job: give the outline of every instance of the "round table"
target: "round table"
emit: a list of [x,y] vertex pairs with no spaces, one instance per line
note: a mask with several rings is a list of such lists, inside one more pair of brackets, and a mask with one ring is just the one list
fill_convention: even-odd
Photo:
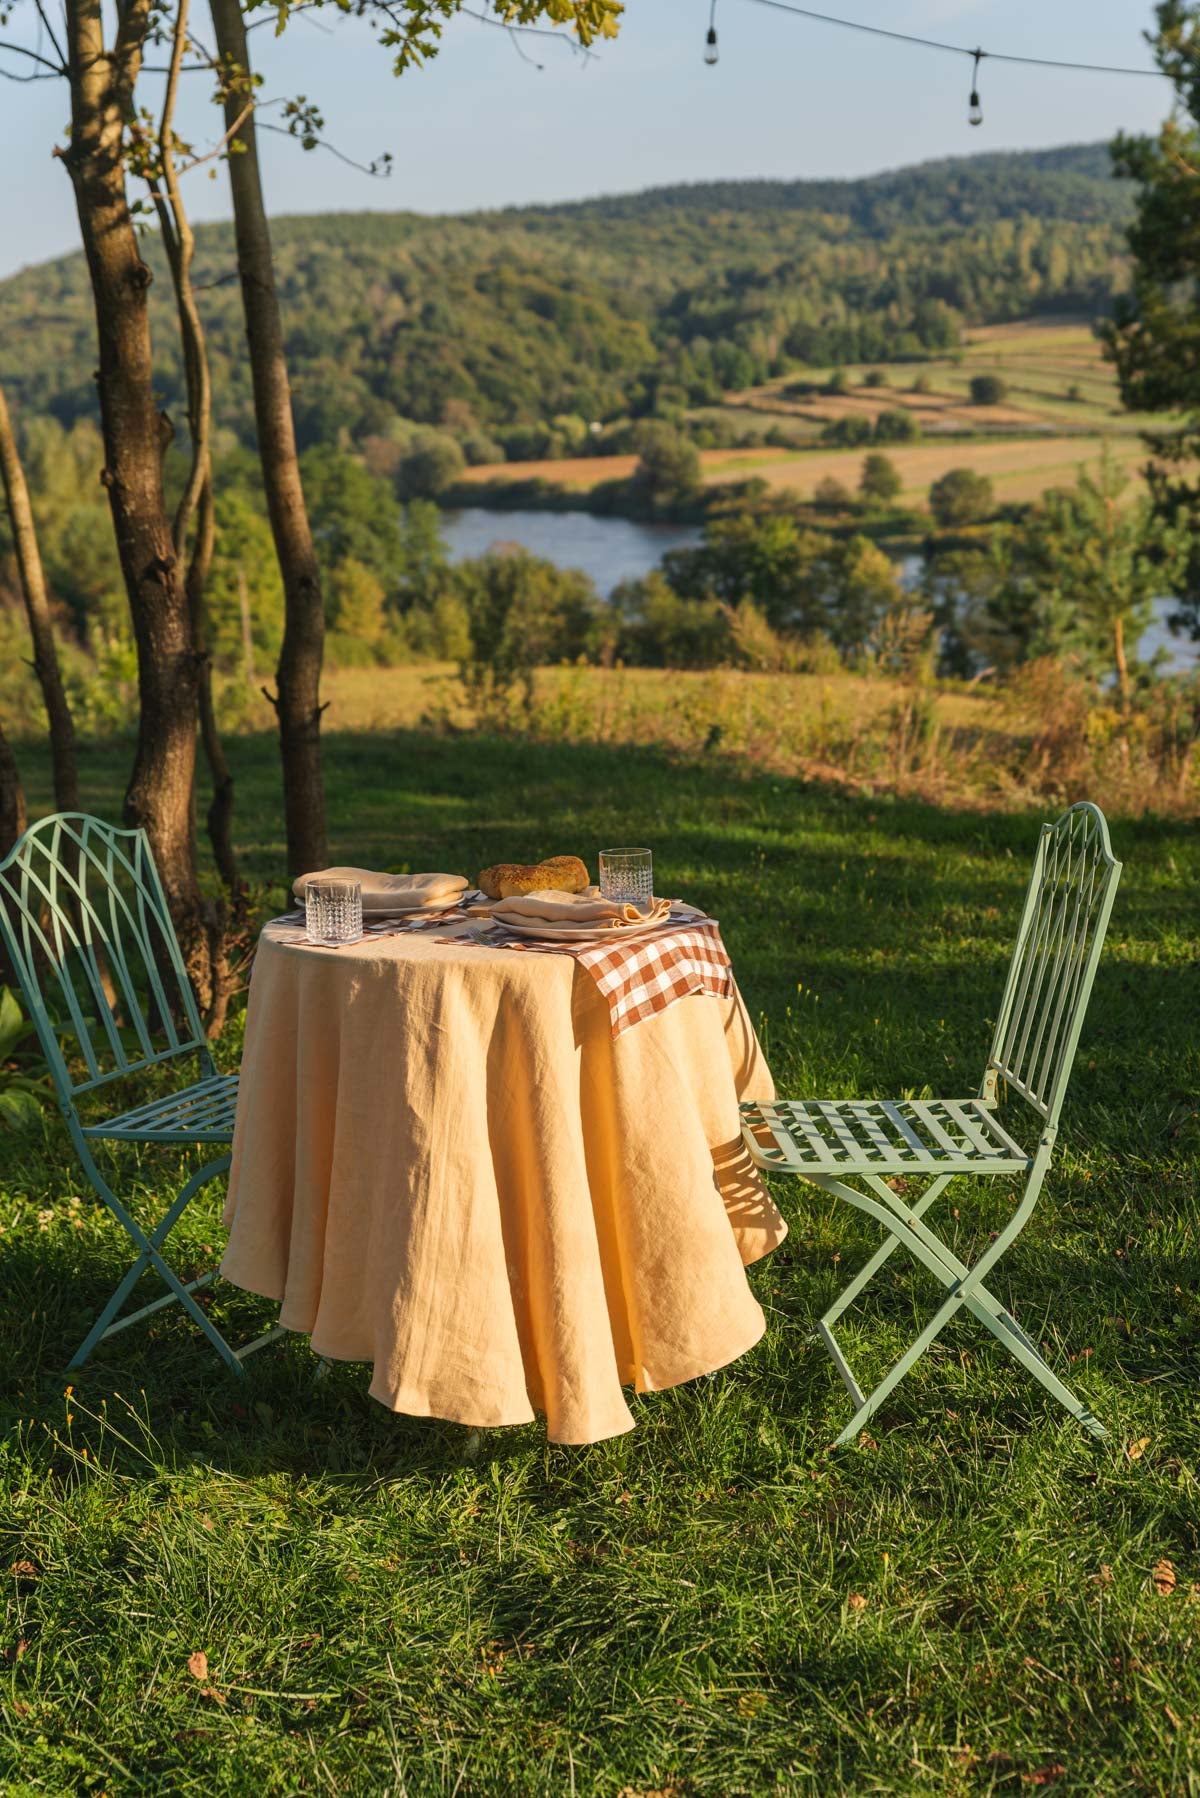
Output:
[[223,1275],[243,1288],[281,1301],[280,1324],[309,1334],[318,1355],[373,1364],[370,1394],[395,1411],[482,1426],[523,1423],[544,1412],[551,1441],[585,1444],[634,1427],[623,1386],[652,1392],[715,1370],[750,1349],[765,1328],[743,1268],[778,1245],[787,1229],[740,1145],[739,1099],[771,1100],[774,1088],[742,1000],[692,994],[613,1038],[608,1007],[590,974],[569,956],[480,946],[463,932],[373,936],[341,948],[308,947],[296,927],[275,922],[262,933],[252,976],[228,1197]]

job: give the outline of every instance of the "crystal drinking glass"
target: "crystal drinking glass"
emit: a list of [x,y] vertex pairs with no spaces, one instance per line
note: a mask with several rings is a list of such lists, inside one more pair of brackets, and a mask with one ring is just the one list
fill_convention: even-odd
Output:
[[602,897],[615,902],[648,906],[653,898],[653,879],[652,852],[645,848],[616,848],[601,851],[599,857],[600,885]]
[[313,880],[305,884],[305,919],[307,941],[316,944],[342,944],[357,941],[363,934],[361,885],[356,882],[340,880]]

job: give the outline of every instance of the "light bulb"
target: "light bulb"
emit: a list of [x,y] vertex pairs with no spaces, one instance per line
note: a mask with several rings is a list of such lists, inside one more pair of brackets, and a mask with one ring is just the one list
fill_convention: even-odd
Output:
[[971,126],[980,126],[983,121],[983,114],[978,91],[973,89],[970,95],[968,121]]
[[706,42],[704,54],[704,60],[707,65],[716,65],[719,59],[717,39],[717,34],[714,26],[710,25],[706,37]]

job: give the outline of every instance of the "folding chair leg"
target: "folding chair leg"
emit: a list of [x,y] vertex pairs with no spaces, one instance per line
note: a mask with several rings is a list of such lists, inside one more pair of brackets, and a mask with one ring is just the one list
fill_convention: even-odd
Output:
[[979,1319],[1042,1386],[1091,1434],[1101,1440],[1107,1439],[1108,1431],[1083,1402],[1057,1376],[1007,1311],[1001,1311],[993,1317],[981,1311],[975,1313]]
[[[821,1321],[827,1332],[837,1320],[852,1304],[891,1255],[902,1239],[897,1235],[892,1235],[885,1241],[824,1314]],[[912,1209],[914,1217],[921,1217],[951,1181],[952,1175],[938,1176]],[[815,1334],[820,1334],[820,1326]]]
[[[88,1155],[83,1157],[94,1185],[140,1252],[67,1366],[73,1370],[83,1365],[99,1342],[174,1302],[181,1303],[231,1372],[244,1379],[243,1358],[286,1333],[277,1326],[239,1350],[234,1350],[191,1295],[217,1277],[214,1269],[185,1285],[168,1265],[159,1251],[183,1211],[202,1185],[228,1169],[231,1157],[227,1154],[194,1172],[149,1235],[143,1231],[102,1179]],[[143,1273],[153,1267],[169,1290],[166,1294],[122,1318],[116,1316]]]

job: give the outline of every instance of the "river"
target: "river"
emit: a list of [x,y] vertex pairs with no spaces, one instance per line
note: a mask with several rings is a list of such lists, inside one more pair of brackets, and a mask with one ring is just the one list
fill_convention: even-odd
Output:
[[[701,533],[696,527],[641,523],[615,516],[597,516],[586,512],[504,511],[481,508],[466,508],[443,516],[443,533],[454,561],[479,555],[498,542],[511,542],[561,566],[584,570],[600,593],[607,597],[619,582],[648,573],[668,550],[697,543]],[[1156,617],[1138,648],[1145,659],[1161,648],[1168,652],[1167,672],[1195,671],[1200,657],[1199,647],[1171,634],[1165,621],[1173,602],[1167,599],[1156,602]]]

